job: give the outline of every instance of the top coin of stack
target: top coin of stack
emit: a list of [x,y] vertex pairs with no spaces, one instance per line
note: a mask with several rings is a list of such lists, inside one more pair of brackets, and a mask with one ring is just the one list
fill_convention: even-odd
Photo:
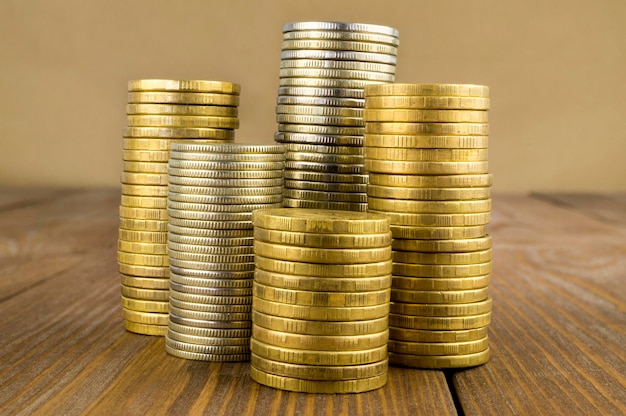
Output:
[[124,170],[121,177],[122,187],[118,249],[119,270],[122,275],[122,297],[125,325],[128,330],[144,334],[163,335],[167,332],[169,275],[167,252],[167,225],[168,161],[170,145],[173,139],[203,139],[212,141],[231,142],[238,124],[237,111],[240,89],[239,85],[227,82],[203,81],[151,80],[131,80],[128,85],[128,125],[124,131],[123,148]]
[[371,84],[394,82],[397,47],[399,42],[397,29],[389,27],[369,24],[330,22],[298,22],[284,24],[279,88],[276,112],[279,125],[275,140],[286,144],[285,181],[285,207],[293,207],[366,211],[366,176],[364,172],[362,151],[364,87]]
[[365,162],[369,172],[368,201],[370,211],[385,214],[390,217],[393,236],[393,275],[390,314],[390,363],[415,367],[438,368],[466,367],[482,364],[489,359],[487,328],[490,321],[491,302],[487,290],[491,268],[491,240],[484,230],[490,218],[490,187],[492,178],[487,169],[488,117],[489,100],[487,87],[477,85],[449,84],[392,84],[366,87],[366,106]]

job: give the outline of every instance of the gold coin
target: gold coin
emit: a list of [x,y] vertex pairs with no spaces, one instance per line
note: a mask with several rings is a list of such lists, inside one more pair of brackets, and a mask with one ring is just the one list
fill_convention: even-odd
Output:
[[394,302],[419,303],[435,303],[439,304],[444,303],[469,303],[482,301],[488,298],[488,288],[484,288],[458,291],[423,291],[399,289],[393,289],[391,295],[391,301]]
[[208,254],[223,255],[232,255],[253,254],[253,248],[251,244],[249,245],[236,246],[232,245],[201,245],[178,243],[172,240],[169,240],[167,245],[169,249],[180,252]]
[[162,138],[185,139],[209,139],[231,141],[234,139],[234,129],[228,129],[206,128],[170,127],[137,127],[129,126],[124,129],[123,136],[127,138],[131,137],[146,138]]
[[[154,139],[132,138],[123,138],[123,150],[148,151],[169,151],[172,141],[168,139]],[[140,104],[129,104],[129,106],[153,106],[149,104],[144,105]]]
[[127,241],[119,239],[118,242],[118,250],[126,252],[136,253],[141,254],[167,254],[167,245],[165,244],[146,243],[138,242]]
[[390,212],[405,213],[420,213],[443,214],[464,214],[489,212],[491,209],[491,199],[458,201],[438,201],[416,200],[386,199],[376,198],[369,195],[368,200],[368,207],[374,211]]
[[203,153],[181,152],[172,150],[170,153],[170,158],[177,160],[184,160],[197,162],[201,161],[210,162],[259,162],[263,163],[268,162],[282,162],[285,158],[283,153],[215,153],[211,152]]
[[364,157],[369,159],[380,160],[415,161],[427,162],[428,161],[436,162],[471,161],[483,161],[488,160],[488,149],[418,149],[398,148],[376,147],[365,146]]
[[161,289],[165,290],[170,288],[170,280],[161,278],[147,278],[132,276],[125,275],[121,274],[121,284],[127,286],[139,288],[150,289]]
[[141,277],[146,277],[167,278],[169,275],[169,267],[151,267],[132,265],[118,262],[118,271],[123,274]]
[[395,65],[379,63],[356,61],[321,60],[319,59],[282,59],[280,63],[280,68],[301,68],[324,69],[352,70],[376,72],[380,72],[390,74],[395,74]]
[[342,136],[318,134],[292,133],[286,132],[275,132],[274,137],[275,141],[281,143],[288,144],[292,143],[297,144],[303,144],[314,145],[356,147],[362,146],[363,141],[363,137],[358,135],[356,136]]
[[271,209],[269,210],[261,210],[253,212],[253,226],[269,229],[296,232],[342,234],[361,234],[384,233],[389,231],[389,219],[382,215],[341,211],[325,212],[303,209]]
[[193,105],[161,104],[127,104],[127,114],[132,115],[138,115],[142,114],[147,115],[176,115],[199,116],[228,117],[238,117],[238,111],[237,107]]
[[367,188],[365,184],[344,183],[330,182],[297,181],[287,179],[289,180],[285,180],[284,187],[286,189],[292,189],[309,190],[329,192],[354,193],[366,193]]
[[365,169],[370,172],[397,174],[415,174],[438,175],[484,174],[488,172],[488,161],[474,162],[430,162],[408,161],[379,160],[365,159]]
[[168,183],[168,177],[167,173],[163,174],[140,173],[130,172],[123,172],[121,175],[121,182],[124,184],[147,185],[162,185],[166,186]]
[[490,219],[490,212],[480,213],[458,214],[431,214],[399,213],[384,211],[378,211],[369,209],[369,212],[384,214],[390,217],[391,223],[395,225],[416,226],[465,226],[484,225],[489,223]]
[[121,191],[123,195],[127,195],[142,196],[150,197],[154,196],[159,197],[167,197],[168,193],[168,187],[166,186],[135,185],[125,184],[121,184]]
[[424,277],[434,277],[438,278],[447,277],[459,277],[480,276],[485,275],[490,273],[492,269],[492,265],[491,261],[481,263],[473,264],[447,265],[433,264],[419,264],[401,263],[394,260],[393,267],[393,271],[394,275]]
[[391,273],[392,267],[390,260],[376,263],[356,264],[318,264],[279,260],[269,258],[259,255],[255,255],[255,261],[256,267],[266,271],[284,274],[303,276],[328,277],[334,278],[336,277],[355,278],[379,276],[384,276]]
[[412,263],[428,265],[469,265],[490,262],[492,258],[491,248],[486,250],[463,253],[425,253],[419,252],[397,251],[393,251],[393,258],[394,262],[405,263]]
[[168,266],[168,255],[156,255],[140,254],[118,251],[117,254],[117,258],[118,262],[131,265],[144,266]]
[[276,106],[276,113],[281,114],[289,114],[313,116],[347,117],[363,117],[363,109],[358,108],[344,107],[305,105],[279,105]]
[[378,109],[366,108],[363,114],[363,119],[368,122],[372,121],[377,122],[389,122],[412,123],[416,122],[443,123],[488,123],[488,112],[480,110],[441,110],[419,109],[400,109],[396,108],[390,109]]
[[185,359],[190,360],[205,361],[216,362],[240,362],[249,361],[250,357],[250,354],[220,354],[198,353],[190,352],[186,351],[182,351],[165,344],[165,351],[169,354],[176,357]]
[[158,209],[140,208],[135,207],[119,206],[119,213],[120,217],[129,218],[151,220],[168,220],[167,210],[162,209]]
[[384,386],[387,381],[387,373],[382,374],[374,377],[351,380],[330,381],[326,380],[306,380],[276,375],[264,372],[252,366],[250,368],[250,375],[253,380],[260,384],[282,390],[309,393],[324,393],[328,394],[349,393],[359,393],[378,389]]
[[228,82],[200,80],[179,80],[157,79],[142,79],[140,80],[132,80],[128,82],[128,91],[165,91],[188,92],[194,92],[217,93],[239,95],[241,89],[239,84]]
[[133,299],[122,296],[122,304],[123,308],[141,312],[169,313],[169,303],[166,301],[161,301],[141,300]]
[[287,304],[281,304],[265,300],[257,297],[253,297],[253,310],[263,313],[288,318],[307,320],[332,321],[361,321],[382,318],[389,312],[389,306],[387,303],[379,305],[363,307],[317,307]]
[[167,209],[167,197],[145,197],[137,196],[121,195],[121,206],[132,207],[144,208],[157,209]]
[[170,321],[168,324],[169,329],[173,330],[179,333],[183,334],[206,337],[213,338],[242,338],[247,337],[248,344],[250,341],[250,337],[252,333],[252,329],[228,329],[202,328],[179,324]]
[[279,72],[279,77],[284,78],[332,78],[366,80],[384,82],[393,82],[396,77],[392,74],[379,72],[350,70],[334,69],[299,68],[281,68]]
[[206,170],[205,168],[199,169],[191,169],[169,168],[169,176],[174,176],[194,178],[232,179],[266,179],[283,178],[283,170],[243,170]]
[[182,141],[178,141],[172,144],[172,151],[179,155],[186,153],[205,154],[211,154],[209,153],[231,155],[240,154],[249,154],[253,155],[258,154],[280,154],[284,153],[284,147],[279,144],[264,145],[256,144],[234,143],[222,144],[211,142],[199,142],[195,141],[191,142]]
[[326,351],[351,351],[376,348],[386,344],[388,340],[388,330],[370,334],[362,335],[350,335],[332,336],[314,335],[292,334],[287,332],[275,331],[253,324],[252,328],[253,332],[252,337],[257,340],[265,343],[289,348],[313,350]]
[[456,136],[434,135],[411,135],[389,134],[378,134],[366,133],[363,138],[363,146],[394,148],[406,148],[411,149],[420,148],[443,149],[486,149],[488,146],[488,136]]
[[[328,136],[363,136],[365,132],[365,127],[335,126],[323,124],[324,125],[304,124],[287,124],[283,123],[278,125],[278,131],[281,133],[295,133]],[[351,139],[349,141],[355,141],[357,140]],[[362,137],[358,141],[362,141]],[[338,144],[342,142],[337,142]]]
[[367,202],[367,194],[363,192],[356,193],[340,192],[315,191],[313,190],[288,189],[284,189],[284,198],[307,200],[313,201],[336,202],[365,203]]
[[128,103],[142,103],[165,104],[209,105],[231,106],[235,107],[239,105],[239,96],[232,94],[206,93],[193,92],[128,92]]
[[170,168],[185,169],[196,169],[219,170],[252,170],[256,171],[261,170],[279,170],[283,169],[283,161],[275,162],[242,162],[220,161],[201,161],[189,160],[171,159],[169,163]]
[[[349,89],[363,89],[366,85],[370,85],[380,83],[380,81],[372,80],[358,80],[338,78],[279,78],[279,86],[284,87],[297,87],[320,88]],[[361,94],[359,98],[363,97],[365,96]]]
[[[155,163],[161,163],[166,164],[169,159],[169,152],[164,150],[123,150],[123,160],[127,162],[131,161],[134,162],[148,162],[152,164]],[[137,166],[137,168],[144,166],[151,166],[143,164],[142,165],[136,164],[136,165],[131,164],[127,166]]]
[[321,292],[285,289],[268,286],[255,282],[253,286],[253,295],[264,300],[280,303],[300,305],[344,307],[380,305],[389,301],[390,290],[386,289],[374,291],[351,293],[333,292],[325,291]]
[[249,187],[222,187],[200,186],[190,186],[170,184],[170,193],[179,194],[204,195],[229,196],[246,196],[269,195],[282,194],[283,186],[271,186]]
[[389,314],[389,326],[412,329],[449,331],[447,330],[466,330],[487,327],[491,321],[491,312],[479,315],[456,317],[435,317],[415,316],[407,315]]
[[391,175],[370,173],[370,177],[369,184],[373,185],[393,187],[420,188],[461,188],[488,187],[492,185],[493,178],[491,174],[461,175],[446,175],[442,176],[422,175]]
[[432,342],[436,343],[451,342],[462,342],[478,340],[486,337],[488,332],[488,327],[485,326],[480,328],[464,330],[449,330],[443,331],[425,330],[389,327],[390,340],[427,343]]
[[466,239],[482,237],[486,235],[486,226],[474,226],[452,227],[426,227],[410,226],[392,225],[391,228],[393,238],[404,239],[432,239],[436,240],[445,239]]
[[366,91],[367,96],[413,96],[411,95],[446,96],[477,97],[489,97],[489,87],[481,85],[467,84],[407,84],[397,83],[367,88]]
[[255,241],[254,244],[254,253],[264,257],[286,260],[294,260],[304,262],[327,264],[350,264],[373,263],[385,261],[391,258],[391,247],[368,248],[358,249],[335,249],[315,248],[291,246]]
[[169,290],[145,289],[126,286],[122,284],[121,291],[122,295],[128,298],[135,299],[153,301],[169,301]]
[[347,322],[334,322],[320,321],[300,320],[280,317],[263,314],[257,311],[252,311],[252,319],[254,324],[264,328],[295,334],[335,336],[342,335],[362,335],[376,333],[386,330],[388,325],[387,321],[387,317],[371,320]]
[[462,355],[476,353],[483,351],[488,347],[488,337],[471,341],[448,343],[425,343],[390,340],[388,346],[389,351],[394,353],[427,356],[437,356]]
[[380,122],[367,122],[365,128],[365,134],[377,134],[388,135],[392,134],[401,135],[414,135],[421,136],[426,135],[449,136],[470,136],[474,135],[479,136],[488,136],[489,132],[489,124],[485,123],[406,123]]
[[463,304],[413,304],[392,302],[390,306],[390,313],[402,315],[438,317],[452,317],[480,315],[490,312],[492,307],[492,301],[490,297],[482,301]]
[[204,345],[178,341],[166,336],[165,345],[169,346],[174,349],[196,353],[221,354],[227,355],[230,354],[246,354],[250,352],[249,345]]
[[[129,218],[120,218],[119,221],[120,228],[126,230],[148,232],[154,233],[161,232],[167,232],[168,222],[166,221],[161,221],[145,220]],[[145,238],[153,238],[162,239],[163,237],[159,235],[151,234],[151,236]],[[160,242],[159,240],[154,242]]]
[[367,277],[330,277],[302,276],[276,273],[267,271],[257,268],[254,273],[254,277],[255,281],[263,285],[286,289],[312,291],[341,292],[360,292],[377,291],[387,289],[391,287],[391,275]]
[[397,96],[388,95],[384,96],[370,96],[366,97],[365,108],[382,109],[428,109],[451,110],[487,110],[491,107],[489,98],[481,97],[442,96],[423,95],[419,96],[411,95]]
[[483,351],[476,353],[464,355],[444,356],[424,356],[405,354],[389,353],[389,360],[390,364],[408,367],[419,368],[439,369],[448,368],[461,368],[472,367],[484,364],[489,360],[490,350],[488,348]]
[[413,240],[397,239],[392,241],[392,247],[394,250],[405,251],[433,252],[448,252],[452,253],[457,252],[465,252],[480,251],[490,249],[492,246],[492,240],[490,234],[482,237],[472,239],[450,240]]
[[292,170],[284,170],[284,178],[286,179],[315,182],[336,183],[361,184],[367,184],[369,176],[360,174],[336,174],[332,173],[316,172]]
[[293,377],[297,379],[310,380],[331,381],[363,379],[378,376],[387,372],[388,364],[387,360],[374,363],[355,366],[330,366],[302,365],[286,363],[266,359],[252,353],[251,360],[251,366],[269,374],[273,374],[278,376]]
[[[165,244],[167,241],[167,232],[151,231],[136,231],[132,229],[128,229],[120,228],[118,236],[120,240],[144,243],[156,243]],[[120,223],[123,220],[126,222],[126,219],[120,219]]]
[[197,128],[210,128],[235,129],[239,127],[239,120],[235,117],[220,117],[173,115],[128,115],[127,118],[128,125],[134,127],[174,127]]
[[291,208],[300,208],[320,210],[340,210],[356,212],[367,212],[367,203],[336,202],[330,201],[302,200],[300,199],[285,198],[283,200],[283,206]]
[[163,325],[152,325],[134,322],[126,320],[124,322],[125,329],[131,332],[146,335],[161,336],[165,336],[167,332],[167,326]]
[[301,161],[334,164],[363,164],[365,158],[361,155],[349,155],[329,154],[309,152],[311,153],[297,151],[299,152],[286,152],[285,157],[287,161]]
[[365,33],[334,30],[326,30],[314,29],[316,30],[296,31],[287,32],[283,33],[283,40],[293,40],[312,39],[325,40],[348,41],[352,41],[378,43],[387,44],[397,46],[399,45],[399,39],[393,36],[373,33]]
[[488,286],[490,279],[490,275],[485,275],[481,276],[477,276],[458,278],[442,278],[393,276],[392,279],[393,289],[402,289],[422,291],[458,291],[484,288]]
[[387,359],[387,346],[385,345],[376,348],[358,351],[323,351],[303,350],[271,345],[259,341],[252,337],[250,341],[251,351],[255,354],[264,358],[287,363],[302,364],[309,364],[314,363],[320,366],[359,365],[377,362]]
[[365,123],[362,117],[325,116],[305,115],[283,114],[278,113],[275,120],[279,123],[294,124],[312,125],[335,126],[352,126],[363,127]]
[[386,54],[393,55],[397,55],[397,47],[392,45],[383,44],[368,42],[348,41],[344,40],[338,41],[322,39],[324,40],[310,39],[300,39],[298,40],[283,40],[281,46],[282,50],[303,49],[338,50],[343,51],[355,51]]
[[210,337],[181,333],[169,328],[167,335],[168,338],[172,340],[194,344],[200,345],[221,346],[243,346],[241,345],[249,346],[250,338],[246,337],[235,338],[231,337],[227,338],[221,337]]
[[154,313],[142,312],[134,311],[129,309],[123,308],[123,319],[131,322],[149,325],[167,325],[169,318],[167,313]]
[[331,234],[309,233],[275,230],[258,227],[254,228],[254,238],[257,240],[271,243],[305,247],[328,248],[326,249],[339,248],[370,248],[387,247],[391,242],[391,233],[355,234]]

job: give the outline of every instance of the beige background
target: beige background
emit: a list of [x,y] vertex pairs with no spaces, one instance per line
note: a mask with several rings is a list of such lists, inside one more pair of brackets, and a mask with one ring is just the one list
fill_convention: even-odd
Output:
[[492,97],[490,159],[496,191],[523,192],[534,190],[601,191],[626,190],[626,2],[622,0],[572,1],[535,0],[519,1],[486,0],[414,1],[385,1],[203,0],[199,1],[153,0],[0,0],[0,185],[116,186],[121,168],[121,130],[125,123],[126,81],[135,78],[213,79],[237,82],[242,85],[241,128],[236,134],[239,142],[272,143],[275,129],[274,108],[277,88],[282,24],[289,21],[332,20],[386,24],[400,29],[397,82],[476,83],[490,85]]

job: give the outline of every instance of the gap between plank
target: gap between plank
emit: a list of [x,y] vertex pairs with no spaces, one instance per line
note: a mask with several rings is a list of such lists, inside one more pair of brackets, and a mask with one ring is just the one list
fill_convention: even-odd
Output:
[[456,372],[452,370],[443,370],[448,387],[456,410],[459,416],[465,416],[456,388],[454,384],[453,377]]

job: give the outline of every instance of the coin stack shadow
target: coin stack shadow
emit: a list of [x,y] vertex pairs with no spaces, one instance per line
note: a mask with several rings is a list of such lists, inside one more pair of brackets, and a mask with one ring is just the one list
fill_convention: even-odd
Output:
[[174,142],[172,146],[169,164],[170,181],[168,199],[169,226],[168,247],[171,280],[169,326],[165,341],[166,352],[181,358],[209,361],[244,361],[250,359],[251,308],[254,265],[252,214],[253,209],[282,207],[284,149],[283,145],[201,144]]
[[391,364],[424,368],[448,368],[469,367],[485,363],[489,357],[487,330],[491,315],[491,300],[487,294],[491,268],[491,239],[484,230],[490,219],[490,187],[493,177],[488,173],[487,158],[488,130],[487,117],[489,105],[488,88],[483,86],[458,84],[391,84],[383,86],[366,87],[365,117],[366,122],[365,147],[365,164],[369,173],[368,200],[370,212],[383,213],[390,217],[393,237],[393,272],[389,323],[390,327],[389,358]]
[[128,83],[128,125],[124,131],[123,147],[124,171],[121,178],[122,188],[118,250],[119,271],[121,275],[123,315],[126,330],[147,335],[165,335],[168,321],[169,273],[167,251],[167,224],[168,162],[170,143],[176,139],[205,139],[231,143],[238,123],[239,84],[214,81],[136,80]]
[[256,266],[253,291],[253,329],[251,343],[251,378],[261,384],[284,390],[314,393],[353,393],[371,390],[384,386],[387,379],[388,312],[391,281],[391,237],[388,218],[381,215],[348,211],[287,208],[283,209],[258,210],[253,213],[255,262]]
[[397,47],[399,43],[399,31],[390,27],[366,24],[333,22],[297,22],[284,24],[279,87],[276,111],[278,126],[275,141],[286,144],[284,207],[291,207],[367,211],[366,176],[364,171],[362,142],[364,130],[363,111],[365,85],[394,82]]

